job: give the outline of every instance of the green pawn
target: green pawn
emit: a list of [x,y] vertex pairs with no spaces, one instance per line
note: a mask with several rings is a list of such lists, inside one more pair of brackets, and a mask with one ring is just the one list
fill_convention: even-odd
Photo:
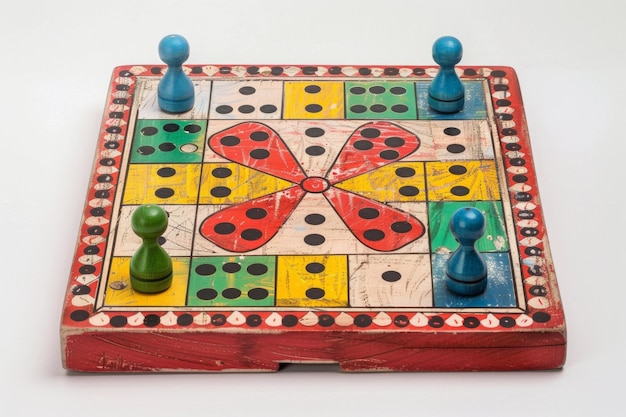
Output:
[[144,241],[131,259],[130,266],[130,279],[132,288],[136,291],[144,293],[156,293],[164,291],[171,286],[173,275],[173,270],[171,258],[159,244],[157,240],[165,231],[168,225],[168,215],[161,207],[154,205],[142,205],[136,209],[131,218],[132,229]]

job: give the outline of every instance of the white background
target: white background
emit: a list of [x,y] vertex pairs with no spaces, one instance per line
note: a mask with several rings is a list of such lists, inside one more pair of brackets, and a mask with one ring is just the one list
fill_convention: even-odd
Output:
[[[619,1],[426,1],[192,1],[24,1],[4,3],[0,18],[0,152],[0,237],[2,262],[0,304],[0,411],[2,415],[137,416],[481,416],[624,416],[625,330],[623,302],[626,276],[619,263],[626,258],[623,213],[626,137],[624,128],[626,48],[625,7]],[[111,72],[116,65],[160,63],[156,47],[162,36],[172,33],[183,34],[191,43],[190,64],[315,64],[430,65],[432,42],[441,35],[456,35],[464,44],[464,65],[505,65],[515,67],[520,78],[544,210],[568,326],[568,360],[562,371],[503,373],[425,373],[345,374],[326,366],[293,366],[274,374],[114,375],[72,375],[62,369],[58,325]]]

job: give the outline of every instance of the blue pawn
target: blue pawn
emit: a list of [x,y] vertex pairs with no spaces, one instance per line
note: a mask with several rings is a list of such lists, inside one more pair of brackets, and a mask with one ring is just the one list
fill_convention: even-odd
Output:
[[189,45],[186,39],[179,35],[168,35],[160,41],[158,49],[161,60],[168,65],[167,71],[161,80],[158,86],[158,102],[159,106],[163,111],[173,113],[183,113],[193,108],[195,96],[194,87],[192,81],[184,72],[181,65],[188,59],[189,53]]
[[447,261],[446,270],[446,283],[449,290],[460,295],[469,296],[481,294],[487,287],[487,267],[479,252],[475,249],[475,242],[485,233],[485,219],[483,214],[478,210],[472,207],[465,207],[456,211],[453,215],[450,222],[451,231],[460,245]]
[[460,111],[464,108],[465,94],[464,87],[460,79],[455,72],[455,65],[459,63],[462,57],[462,46],[459,40],[450,36],[445,36],[436,40],[433,46],[432,53],[434,61],[440,65],[440,70],[436,76],[430,84],[428,101],[431,108],[437,112],[446,113],[455,113]]

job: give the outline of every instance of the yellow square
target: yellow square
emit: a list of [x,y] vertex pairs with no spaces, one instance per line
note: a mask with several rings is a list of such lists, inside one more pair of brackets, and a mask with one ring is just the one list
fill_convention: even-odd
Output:
[[166,307],[185,306],[188,280],[189,264],[189,258],[172,257],[173,269],[173,280],[170,288],[161,293],[153,294],[147,294],[134,291],[131,286],[130,281],[130,257],[112,257],[111,264],[106,285],[104,303],[105,306],[125,307]]
[[495,200],[500,200],[499,184],[494,160],[471,160],[466,161],[432,162],[426,164],[426,178],[428,189],[428,201],[441,201],[445,200],[452,201]]
[[285,82],[284,119],[344,119],[344,86],[342,82],[317,81],[301,81]]
[[277,306],[292,307],[340,307],[348,305],[348,285],[347,256],[321,255],[319,256],[279,256],[277,266],[277,277],[276,300]]
[[123,204],[197,204],[201,164],[130,164],[128,171],[124,193]]

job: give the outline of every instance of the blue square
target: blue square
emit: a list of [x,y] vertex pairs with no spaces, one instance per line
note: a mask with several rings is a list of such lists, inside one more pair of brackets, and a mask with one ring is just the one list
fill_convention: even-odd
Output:
[[439,113],[431,109],[428,103],[428,90],[430,85],[430,81],[418,81],[416,84],[416,92],[418,108],[418,120],[478,120],[487,118],[486,100],[484,87],[482,81],[463,81],[465,92],[465,99],[464,108],[461,112],[447,114],[443,113]]
[[468,297],[458,295],[448,290],[446,284],[446,262],[451,253],[446,254],[432,254],[432,261],[434,307],[460,308],[471,307],[500,308],[517,306],[514,283],[511,269],[511,265],[508,253],[481,253],[481,254],[487,265],[488,274],[487,279],[488,281],[486,290],[480,295]]

